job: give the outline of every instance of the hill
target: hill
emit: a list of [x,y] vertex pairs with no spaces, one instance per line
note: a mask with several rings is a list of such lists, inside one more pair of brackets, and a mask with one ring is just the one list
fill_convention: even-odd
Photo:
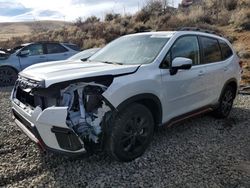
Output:
[[64,27],[67,27],[72,24],[68,22],[58,21],[33,21],[31,22],[8,22],[0,23],[0,41],[5,41],[10,39],[13,37],[20,37],[24,35],[30,35],[33,33],[41,32],[51,30],[60,29]]

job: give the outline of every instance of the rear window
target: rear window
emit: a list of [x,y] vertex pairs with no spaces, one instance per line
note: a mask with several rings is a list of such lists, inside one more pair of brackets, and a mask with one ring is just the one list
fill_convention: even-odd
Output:
[[220,48],[221,46],[222,55],[222,59],[225,60],[232,56],[233,54],[232,50],[225,41],[221,40],[219,40]]
[[203,57],[203,64],[210,63],[221,61],[221,52],[219,44],[217,40],[218,39],[215,39],[207,37],[200,37],[201,45],[202,43]]
[[77,45],[71,44],[64,44],[65,46],[71,49],[76,51],[80,51],[80,49]]

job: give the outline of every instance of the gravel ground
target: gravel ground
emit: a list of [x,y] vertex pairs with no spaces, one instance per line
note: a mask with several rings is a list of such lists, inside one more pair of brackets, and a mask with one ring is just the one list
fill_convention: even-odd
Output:
[[10,96],[10,88],[0,88],[0,186],[9,187],[30,187],[34,186],[43,187],[193,187],[203,187],[250,188],[250,96],[239,96],[229,118],[224,120],[219,120],[207,115],[202,116],[188,120],[170,128],[162,128],[156,132],[153,141],[151,145],[143,156],[130,163],[120,163],[112,160],[104,154],[87,156],[81,159],[72,159],[51,154],[44,155],[40,153],[36,146],[18,129],[11,120],[9,96]]

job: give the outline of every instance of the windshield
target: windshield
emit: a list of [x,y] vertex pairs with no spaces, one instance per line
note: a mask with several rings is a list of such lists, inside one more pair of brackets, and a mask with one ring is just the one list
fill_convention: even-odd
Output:
[[88,49],[78,53],[74,55],[67,59],[70,60],[74,61],[77,60],[85,60],[87,59],[99,50],[101,48],[90,48],[92,49]]
[[152,62],[156,57],[163,47],[167,42],[169,39],[168,37],[160,35],[156,35],[152,34],[153,35],[133,35],[121,37],[115,40],[106,46],[90,58],[88,59],[91,61],[96,61],[108,63],[125,64],[147,64]]

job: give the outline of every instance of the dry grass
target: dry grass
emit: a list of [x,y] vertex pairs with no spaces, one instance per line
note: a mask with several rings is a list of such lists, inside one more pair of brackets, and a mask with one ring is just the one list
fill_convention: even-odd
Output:
[[242,32],[235,31],[235,29],[230,26],[225,26],[227,27],[222,27],[218,28],[222,31],[223,31],[224,35],[231,37],[229,38],[234,38],[235,40],[233,43],[234,48],[240,56],[240,57],[243,62],[243,72],[242,81],[242,85],[249,85],[250,83],[250,42],[250,31],[240,31]]
[[31,27],[30,27],[23,23],[0,23],[0,29],[1,27],[0,34],[0,41],[4,41],[10,39],[11,37],[15,37],[25,35],[31,34],[32,30]]
[[232,16],[230,22],[237,28],[243,30],[241,29],[246,30],[250,30],[250,11],[249,7],[244,7],[244,8],[236,10]]
[[67,26],[71,25],[71,23],[59,21],[38,21],[34,22],[10,22],[0,23],[0,41],[5,41],[10,39],[13,37],[20,37],[26,35],[30,35],[33,33],[50,30],[54,30],[57,29],[65,27],[63,26]]

